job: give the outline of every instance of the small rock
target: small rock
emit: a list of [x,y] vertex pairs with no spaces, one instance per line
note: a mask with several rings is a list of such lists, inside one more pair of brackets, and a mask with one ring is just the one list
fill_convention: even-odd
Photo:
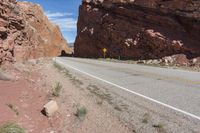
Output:
[[20,63],[15,63],[14,66],[14,68],[20,72],[30,72],[30,70],[26,68],[26,66],[24,64]]
[[8,43],[4,43],[3,48],[4,52],[5,51],[9,49],[9,47]]
[[151,64],[152,62],[152,60],[148,60],[146,63],[147,64]]
[[140,60],[136,62],[139,64],[145,64],[147,62],[144,60]]
[[4,27],[0,27],[0,33],[6,32],[8,30]]
[[164,57],[163,60],[164,63],[168,64],[168,63],[172,64],[174,61],[172,57],[170,56],[166,57]]
[[197,59],[195,57],[193,60],[192,58],[192,62],[194,65],[197,61]]
[[152,62],[152,64],[159,64],[161,62],[158,60],[154,59]]
[[0,80],[8,81],[13,80],[14,80],[14,76],[13,78],[12,76],[7,74],[0,70]]
[[53,115],[54,113],[58,111],[58,106],[56,101],[52,100],[51,101],[44,105],[44,106],[43,110],[45,115],[49,117]]
[[0,19],[0,27],[4,27],[8,25],[8,22],[1,18]]

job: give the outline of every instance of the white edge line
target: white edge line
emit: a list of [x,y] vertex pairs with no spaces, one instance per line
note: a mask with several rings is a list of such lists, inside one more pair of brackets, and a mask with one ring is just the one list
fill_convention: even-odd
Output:
[[113,83],[100,78],[90,74],[86,72],[80,70],[76,68],[69,65],[65,64],[62,62],[58,60],[57,60],[54,58],[53,60],[58,63],[59,63],[64,66],[66,66],[75,70],[79,72],[94,78],[104,82],[111,85],[121,89],[128,92],[143,98],[153,102],[159,104],[163,106],[171,109],[184,114],[191,117],[196,119],[199,120],[200,120],[200,117],[190,113],[174,107],[172,106],[161,102],[146,96],[130,90],[126,88]]

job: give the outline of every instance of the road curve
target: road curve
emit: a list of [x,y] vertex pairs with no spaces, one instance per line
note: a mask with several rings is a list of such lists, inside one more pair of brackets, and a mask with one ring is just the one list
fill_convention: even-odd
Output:
[[171,69],[155,67],[147,66],[132,64],[118,63],[102,61],[90,59],[86,59],[63,57],[58,57],[53,59],[63,64],[67,67],[69,67],[101,80],[120,88],[128,92],[132,92],[137,95],[141,96],[148,99],[152,102],[155,102],[185,114],[197,119],[200,120],[200,74],[199,72]]

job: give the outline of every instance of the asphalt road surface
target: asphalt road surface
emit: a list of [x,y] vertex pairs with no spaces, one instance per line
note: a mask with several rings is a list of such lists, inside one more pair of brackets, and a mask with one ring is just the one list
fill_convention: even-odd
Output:
[[151,102],[155,102],[161,106],[165,106],[180,113],[182,113],[198,120],[200,120],[200,72],[189,71],[174,69],[163,68],[147,66],[133,64],[117,63],[112,62],[102,61],[91,59],[70,58],[66,57],[59,57],[54,59],[65,66],[73,69],[89,76],[91,76],[99,80],[115,86],[127,92],[128,93],[132,93],[133,95],[137,95],[146,99]]

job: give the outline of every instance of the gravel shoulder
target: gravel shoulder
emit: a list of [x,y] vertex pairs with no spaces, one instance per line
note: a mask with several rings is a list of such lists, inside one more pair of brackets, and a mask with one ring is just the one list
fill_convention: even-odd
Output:
[[107,103],[108,106],[104,106],[101,108],[105,107],[105,108],[109,107],[115,116],[117,116],[121,122],[128,126],[128,127],[132,129],[132,131],[142,133],[146,132],[171,133],[171,132],[178,133],[198,133],[200,130],[200,124],[198,120],[195,120],[184,115],[176,112],[172,110],[150,102],[148,101],[120,90],[117,88],[101,82],[85,75],[79,73],[69,68],[67,68],[68,72],[77,80],[84,84],[80,86],[82,86],[82,90],[90,94],[94,96],[92,97],[99,99],[103,101],[103,103]]
[[[46,78],[47,84],[50,84],[55,82],[59,82],[63,85],[63,90],[59,99],[57,99],[60,106],[60,110],[62,115],[63,115],[62,133],[70,132],[71,133],[100,133],[104,132],[115,133],[133,133],[132,128],[120,121],[120,120],[117,116],[113,114],[113,109],[108,102],[103,99],[100,98],[95,95],[88,90],[89,85],[82,80],[75,76],[70,70],[61,68],[58,66],[54,64],[50,64],[46,66],[45,65],[45,69],[43,69],[42,73],[47,73]],[[79,108],[84,108],[88,111],[87,112],[84,117],[80,118],[76,116],[77,109],[81,109]]]

